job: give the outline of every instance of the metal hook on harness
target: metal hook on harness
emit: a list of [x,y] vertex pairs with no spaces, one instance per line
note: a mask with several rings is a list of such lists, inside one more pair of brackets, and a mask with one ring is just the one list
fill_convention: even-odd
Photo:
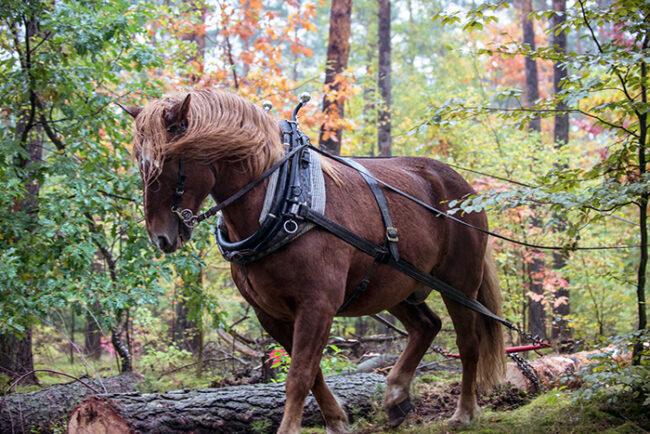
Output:
[[299,111],[306,103],[310,101],[311,97],[309,93],[307,92],[303,92],[300,96],[300,101],[296,106],[293,111],[291,117],[291,121],[296,122],[297,118],[297,115]]

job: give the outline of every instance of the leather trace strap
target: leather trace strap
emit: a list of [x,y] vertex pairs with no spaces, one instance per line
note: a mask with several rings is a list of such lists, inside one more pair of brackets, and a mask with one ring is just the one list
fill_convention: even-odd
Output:
[[394,260],[391,255],[386,255],[386,248],[376,244],[364,238],[321,214],[306,207],[301,207],[298,215],[312,222],[356,248],[407,275],[433,289],[450,299],[466,307],[493,319],[512,329],[517,329],[511,322],[496,315],[481,303],[459,291],[445,282],[428,273],[422,271],[404,259]]

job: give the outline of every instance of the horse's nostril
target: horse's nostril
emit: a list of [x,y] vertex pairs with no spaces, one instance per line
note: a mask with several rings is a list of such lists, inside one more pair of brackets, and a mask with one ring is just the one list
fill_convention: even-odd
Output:
[[157,237],[157,246],[162,250],[166,252],[170,250],[171,245],[169,241],[166,236],[162,235]]

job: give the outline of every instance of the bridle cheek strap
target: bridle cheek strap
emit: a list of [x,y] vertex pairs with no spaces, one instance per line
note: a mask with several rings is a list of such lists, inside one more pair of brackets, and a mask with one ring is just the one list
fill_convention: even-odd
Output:
[[178,216],[181,221],[192,230],[196,223],[196,219],[193,213],[190,209],[180,209],[179,206],[181,200],[184,193],[184,185],[187,178],[184,169],[184,160],[179,157],[178,176],[177,184],[174,191],[173,205],[172,206],[171,211]]

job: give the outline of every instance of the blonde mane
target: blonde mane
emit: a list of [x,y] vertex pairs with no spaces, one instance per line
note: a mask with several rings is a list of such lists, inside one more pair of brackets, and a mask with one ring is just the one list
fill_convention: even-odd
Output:
[[185,99],[188,93],[171,93],[146,105],[135,121],[133,152],[141,164],[142,174],[145,183],[151,182],[159,175],[165,158],[181,155],[187,159],[216,162],[226,157],[230,161],[242,161],[253,176],[258,176],[283,155],[283,147],[280,141],[280,131],[277,121],[256,105],[232,92],[220,89],[204,88],[191,91],[187,130],[179,139],[168,142],[166,127],[163,120],[163,113]]

